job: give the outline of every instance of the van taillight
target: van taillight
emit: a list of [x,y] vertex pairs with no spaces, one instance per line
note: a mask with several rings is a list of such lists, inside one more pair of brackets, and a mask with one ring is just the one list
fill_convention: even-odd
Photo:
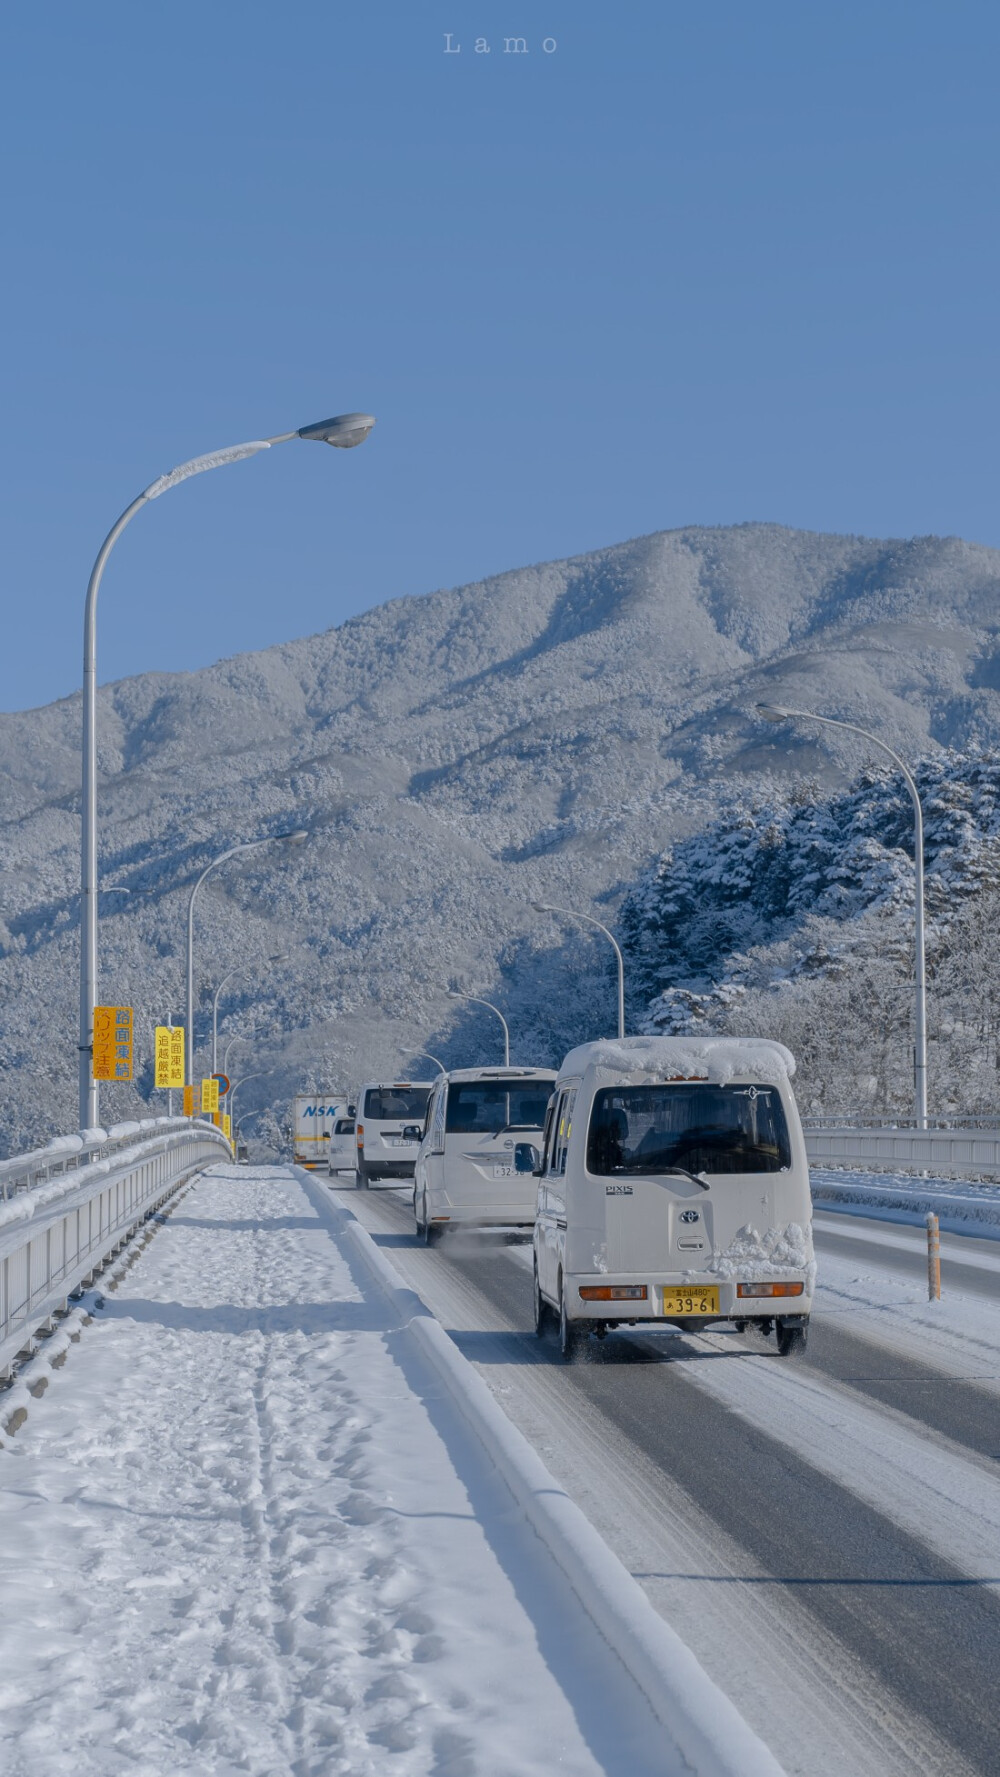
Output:
[[581,1299],[588,1301],[634,1300],[647,1300],[647,1286],[643,1285],[633,1286],[580,1286],[579,1293]]
[[363,1125],[359,1124],[356,1126],[357,1144],[360,1147],[364,1145],[364,1129]]
[[750,1297],[789,1297],[802,1295],[804,1288],[803,1282],[787,1282],[783,1283],[738,1283],[736,1296],[745,1298]]

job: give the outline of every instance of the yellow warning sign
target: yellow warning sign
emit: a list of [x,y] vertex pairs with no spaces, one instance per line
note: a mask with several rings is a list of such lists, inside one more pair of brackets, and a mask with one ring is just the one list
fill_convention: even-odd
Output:
[[213,1077],[206,1077],[201,1080],[201,1111],[203,1115],[217,1113],[219,1108],[219,1081]]
[[92,1071],[94,1080],[131,1080],[133,1073],[133,1047],[132,1008],[123,1006],[102,1006],[94,1008]]
[[188,1117],[194,1117],[194,1086],[189,1084],[184,1086],[183,1091],[183,1116]]
[[222,1119],[222,1126],[223,1132],[227,1139],[231,1139],[231,1118],[228,1113],[224,1113]]
[[155,1087],[161,1089],[173,1089],[183,1087],[185,1083],[185,1033],[183,1027],[157,1026],[155,1030]]

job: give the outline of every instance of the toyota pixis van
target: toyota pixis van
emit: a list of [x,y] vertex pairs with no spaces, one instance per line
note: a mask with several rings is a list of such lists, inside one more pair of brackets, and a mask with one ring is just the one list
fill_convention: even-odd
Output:
[[552,1070],[521,1068],[481,1068],[451,1071],[436,1081],[429,1103],[426,1126],[415,1166],[414,1211],[418,1235],[429,1245],[442,1231],[460,1226],[533,1226],[536,1207],[536,1169],[539,1162],[544,1120],[556,1076]]
[[760,1039],[664,1037],[633,1037],[588,1044],[571,1051],[562,1065],[545,1125],[534,1238],[534,1292],[536,1332],[557,1320],[562,1355],[571,1360],[589,1331],[602,1335],[617,1324],[669,1323],[690,1332],[723,1320],[773,1333],[782,1356],[804,1347],[814,1287],[810,1189],[804,1141],[790,1083],[796,1063],[782,1044]]
[[432,1082],[404,1082],[384,1083],[369,1081],[363,1086],[358,1098],[355,1135],[356,1159],[356,1184],[364,1189],[377,1179],[402,1180],[412,1179]]

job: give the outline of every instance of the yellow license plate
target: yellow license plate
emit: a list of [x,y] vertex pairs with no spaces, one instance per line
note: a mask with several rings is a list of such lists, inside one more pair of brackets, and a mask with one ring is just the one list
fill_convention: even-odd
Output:
[[714,1287],[687,1289],[672,1287],[664,1287],[662,1293],[662,1314],[667,1315],[690,1316],[719,1314],[719,1289]]

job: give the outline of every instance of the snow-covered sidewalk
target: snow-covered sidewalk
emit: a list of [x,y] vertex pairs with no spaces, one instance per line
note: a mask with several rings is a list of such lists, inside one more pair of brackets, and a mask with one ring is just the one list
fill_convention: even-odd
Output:
[[290,1169],[218,1168],[197,1181],[99,1314],[0,1459],[0,1766],[7,1777],[166,1777],[166,1773],[429,1777],[525,1777],[606,1772],[665,1777],[680,1767],[633,1683],[576,1607],[572,1595],[403,1335],[388,1300],[361,1272],[333,1217],[324,1220]]

